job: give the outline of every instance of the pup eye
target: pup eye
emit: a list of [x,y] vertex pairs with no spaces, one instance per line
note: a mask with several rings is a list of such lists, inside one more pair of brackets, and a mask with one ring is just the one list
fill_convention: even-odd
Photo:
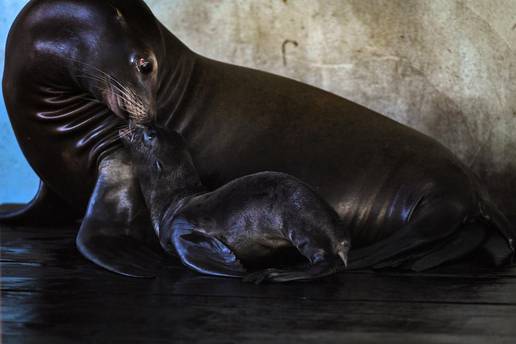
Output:
[[145,58],[138,58],[136,62],[136,66],[138,71],[143,74],[147,74],[151,73],[153,69],[153,62]]
[[156,132],[153,130],[146,130],[143,135],[143,137],[144,141],[149,142],[153,140],[156,136]]

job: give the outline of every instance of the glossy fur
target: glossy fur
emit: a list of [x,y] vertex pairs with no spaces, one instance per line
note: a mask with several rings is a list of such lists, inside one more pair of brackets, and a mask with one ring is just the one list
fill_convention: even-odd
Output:
[[288,174],[273,172],[262,172],[238,178],[209,193],[202,184],[185,142],[179,134],[161,129],[136,127],[131,134],[124,136],[124,143],[129,147],[147,205],[156,231],[164,248],[179,257],[185,265],[201,273],[220,276],[241,277],[247,274],[250,266],[259,266],[285,248],[296,248],[309,262],[302,268],[268,269],[245,276],[247,280],[258,282],[265,280],[281,282],[319,278],[334,273],[346,263],[350,245],[348,233],[334,210],[306,184]]
[[[144,220],[146,211],[135,173],[128,167],[120,179],[117,167],[130,164],[121,149],[117,131],[125,125],[128,109],[140,116],[145,109],[150,116],[143,119],[180,132],[187,142],[201,179],[208,188],[213,189],[239,177],[261,171],[277,171],[290,174],[308,183],[332,206],[351,235],[353,244],[350,260],[351,267],[403,266],[421,270],[475,252],[486,252],[487,261],[499,264],[512,262],[515,232],[498,210],[470,170],[447,149],[433,139],[357,104],[327,92],[280,76],[210,60],[191,52],[155,18],[142,0],[32,0],[19,15],[9,33],[3,82],[4,96],[11,122],[23,152],[42,181],[42,194],[24,208],[0,214],[0,218],[11,223],[48,222],[63,219],[65,214],[86,214],[78,239],[78,248],[90,259],[120,273],[140,276],[143,267],[150,271],[150,261],[134,258],[129,253],[138,248],[144,237],[152,242],[152,229]],[[151,73],[136,62],[141,55],[154,65]],[[116,95],[116,88],[122,88],[135,102]],[[125,238],[116,246],[116,237]]]

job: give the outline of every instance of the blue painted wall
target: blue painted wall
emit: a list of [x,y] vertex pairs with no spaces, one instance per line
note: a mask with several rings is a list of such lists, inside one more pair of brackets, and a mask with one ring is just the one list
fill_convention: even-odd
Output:
[[[0,103],[0,203],[21,202],[26,202],[32,199],[37,190],[39,180],[26,161],[19,148],[10,125],[6,111],[4,101],[2,95]],[[29,0],[0,0],[0,75],[3,75],[5,47],[5,43],[9,29],[16,16]]]

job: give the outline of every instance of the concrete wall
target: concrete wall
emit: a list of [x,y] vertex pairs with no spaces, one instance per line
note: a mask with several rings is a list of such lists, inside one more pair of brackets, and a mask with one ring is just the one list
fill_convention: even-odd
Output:
[[516,213],[516,141],[516,0],[263,0],[257,1],[217,0],[148,0],[155,13],[176,35],[197,52],[216,59],[278,73],[326,89],[375,110],[432,136],[450,148],[488,184],[492,194],[509,211]]
[[[234,0],[146,0],[156,14],[176,35],[197,52],[216,59],[260,69],[291,77],[325,89],[357,102],[433,136],[458,154],[489,186],[496,199],[515,214],[516,206],[516,151],[516,88],[515,84],[516,0]],[[14,145],[3,124],[1,130],[3,141],[0,145],[0,203],[7,196],[3,192],[5,171],[13,166],[11,161],[4,158],[5,146]],[[0,4],[16,6],[24,0],[0,0]],[[18,185],[19,181],[10,180],[9,185]]]

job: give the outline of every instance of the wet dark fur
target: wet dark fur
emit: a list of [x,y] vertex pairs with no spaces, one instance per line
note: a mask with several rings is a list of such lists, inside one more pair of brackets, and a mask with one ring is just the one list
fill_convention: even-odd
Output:
[[[178,255],[184,264],[200,272],[213,275],[237,277],[246,276],[247,280],[257,282],[264,280],[280,282],[318,278],[334,273],[346,263],[349,246],[349,235],[333,208],[305,183],[287,174],[275,172],[260,172],[236,179],[211,192],[207,191],[201,182],[185,143],[181,136],[174,132],[138,126],[123,134],[123,140],[130,149],[146,202],[151,212],[153,224],[163,246],[168,252]],[[264,266],[264,262],[270,262],[271,258],[294,246],[309,262],[303,266],[284,269],[269,269],[248,274],[250,267]]]

